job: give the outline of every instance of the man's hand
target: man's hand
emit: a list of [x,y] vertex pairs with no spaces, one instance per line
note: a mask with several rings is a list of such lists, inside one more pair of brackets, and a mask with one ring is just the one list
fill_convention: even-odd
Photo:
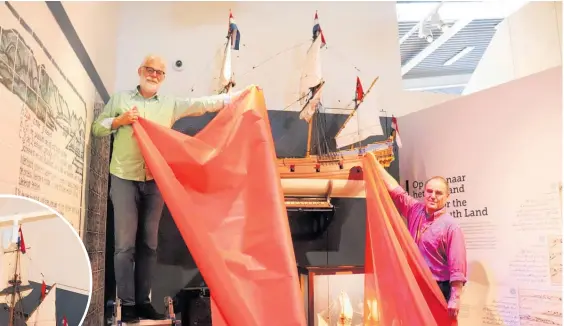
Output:
[[112,129],[116,129],[122,126],[131,124],[137,120],[139,116],[139,113],[136,107],[133,107],[132,109],[126,112],[125,112],[113,120],[112,125]]
[[462,292],[463,284],[459,281],[455,281],[451,283],[451,291],[450,298],[448,302],[448,310],[449,316],[453,319],[457,319],[459,313],[460,307],[460,299]]
[[451,296],[450,300],[448,302],[448,311],[450,318],[455,319],[457,319],[459,313],[460,307],[460,298],[459,298],[455,296]]

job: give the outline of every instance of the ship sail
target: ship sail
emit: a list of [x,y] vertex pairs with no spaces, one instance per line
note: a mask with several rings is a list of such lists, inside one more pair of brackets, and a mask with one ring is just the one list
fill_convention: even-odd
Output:
[[355,144],[362,144],[362,141],[371,136],[383,135],[383,131],[379,119],[367,127],[361,127],[358,116],[357,111],[379,79],[380,78],[376,77],[366,92],[363,91],[363,88],[359,77],[357,77],[354,104],[354,108],[336,135],[335,138],[337,148],[341,148],[347,146]]
[[219,79],[220,83],[220,93],[226,93],[230,91],[235,85],[232,60],[232,51],[238,51],[240,43],[240,32],[236,24],[232,13],[230,11],[229,22],[227,40],[225,48],[221,71]]
[[57,287],[55,283],[49,290],[47,294],[40,304],[31,314],[27,321],[27,326],[57,326],[56,309],[56,289]]
[[314,113],[318,110],[321,103],[321,93],[324,82],[322,76],[321,56],[320,58],[321,49],[325,44],[325,39],[318,21],[318,15],[316,11],[314,20],[313,35],[313,40],[307,52],[305,64],[300,79],[300,104],[304,106],[300,114],[300,118],[310,123]]

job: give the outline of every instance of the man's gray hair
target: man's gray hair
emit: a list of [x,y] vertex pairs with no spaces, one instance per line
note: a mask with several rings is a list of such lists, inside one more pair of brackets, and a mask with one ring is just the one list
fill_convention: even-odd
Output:
[[450,193],[450,188],[449,183],[447,179],[441,176],[433,176],[426,181],[424,186],[426,187],[427,183],[431,181],[432,180],[440,180],[445,186],[447,190],[446,194],[449,195]]

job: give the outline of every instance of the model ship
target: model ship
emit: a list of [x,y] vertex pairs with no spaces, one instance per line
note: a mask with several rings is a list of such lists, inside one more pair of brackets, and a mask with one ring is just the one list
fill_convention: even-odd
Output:
[[[358,76],[354,100],[345,108],[351,111],[345,122],[335,137],[343,139],[351,146],[344,150],[336,150],[334,146],[330,146],[330,141],[326,136],[325,116],[319,112],[323,109],[322,93],[325,83],[321,71],[321,50],[325,45],[325,38],[318,22],[318,16],[316,11],[314,22],[312,42],[307,52],[306,59],[300,82],[300,118],[308,124],[307,144],[305,157],[291,158],[277,158],[278,169],[286,201],[287,208],[313,208],[318,209],[331,208],[329,197],[364,197],[364,187],[362,169],[362,157],[370,151],[377,157],[383,166],[388,167],[394,159],[393,148],[393,136],[385,141],[363,144],[360,135],[342,135],[345,128],[351,121],[356,112],[378,80],[377,76],[365,94]],[[240,34],[232,13],[230,11],[227,39],[222,59],[218,93],[228,93],[235,85],[232,63],[232,51],[239,50]]]
[[328,197],[364,197],[364,186],[362,172],[362,158],[366,153],[373,152],[383,166],[388,167],[394,159],[392,137],[384,141],[363,145],[359,135],[342,135],[343,131],[378,80],[377,76],[364,94],[360,79],[357,77],[356,93],[352,102],[347,108],[354,106],[335,138],[345,138],[350,147],[345,150],[337,150],[335,146],[330,146],[330,139],[326,136],[324,115],[319,113],[323,108],[322,92],[327,82],[323,79],[321,65],[321,50],[325,45],[325,40],[323,32],[319,24],[317,12],[315,13],[312,42],[308,50],[305,63],[300,82],[300,103],[302,107],[299,117],[308,124],[307,144],[305,157],[295,158],[278,158],[277,163],[288,208],[314,208],[331,207]]
[[2,247],[0,250],[2,267],[0,278],[0,295],[6,304],[5,310],[8,312],[7,326],[56,326],[56,295],[55,293],[56,285],[51,286],[47,292],[47,285],[43,282],[40,301],[35,309],[26,312],[23,302],[25,298],[32,292],[32,287],[29,283],[28,276],[29,259],[26,259],[25,254],[29,248],[26,248],[21,228],[20,221],[15,220],[11,240],[7,248]]

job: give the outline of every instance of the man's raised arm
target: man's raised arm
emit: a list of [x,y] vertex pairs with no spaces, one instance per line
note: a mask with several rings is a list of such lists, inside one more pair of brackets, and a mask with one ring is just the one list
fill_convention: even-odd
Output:
[[378,161],[376,165],[378,172],[384,183],[396,207],[402,216],[409,220],[409,212],[414,205],[418,203],[418,201],[409,195],[398,183],[385,169]]
[[209,112],[216,112],[222,109],[230,103],[240,95],[243,92],[241,91],[230,94],[223,94],[207,96],[195,98],[179,98],[175,100],[174,117],[175,121],[181,118],[189,116],[200,116]]

